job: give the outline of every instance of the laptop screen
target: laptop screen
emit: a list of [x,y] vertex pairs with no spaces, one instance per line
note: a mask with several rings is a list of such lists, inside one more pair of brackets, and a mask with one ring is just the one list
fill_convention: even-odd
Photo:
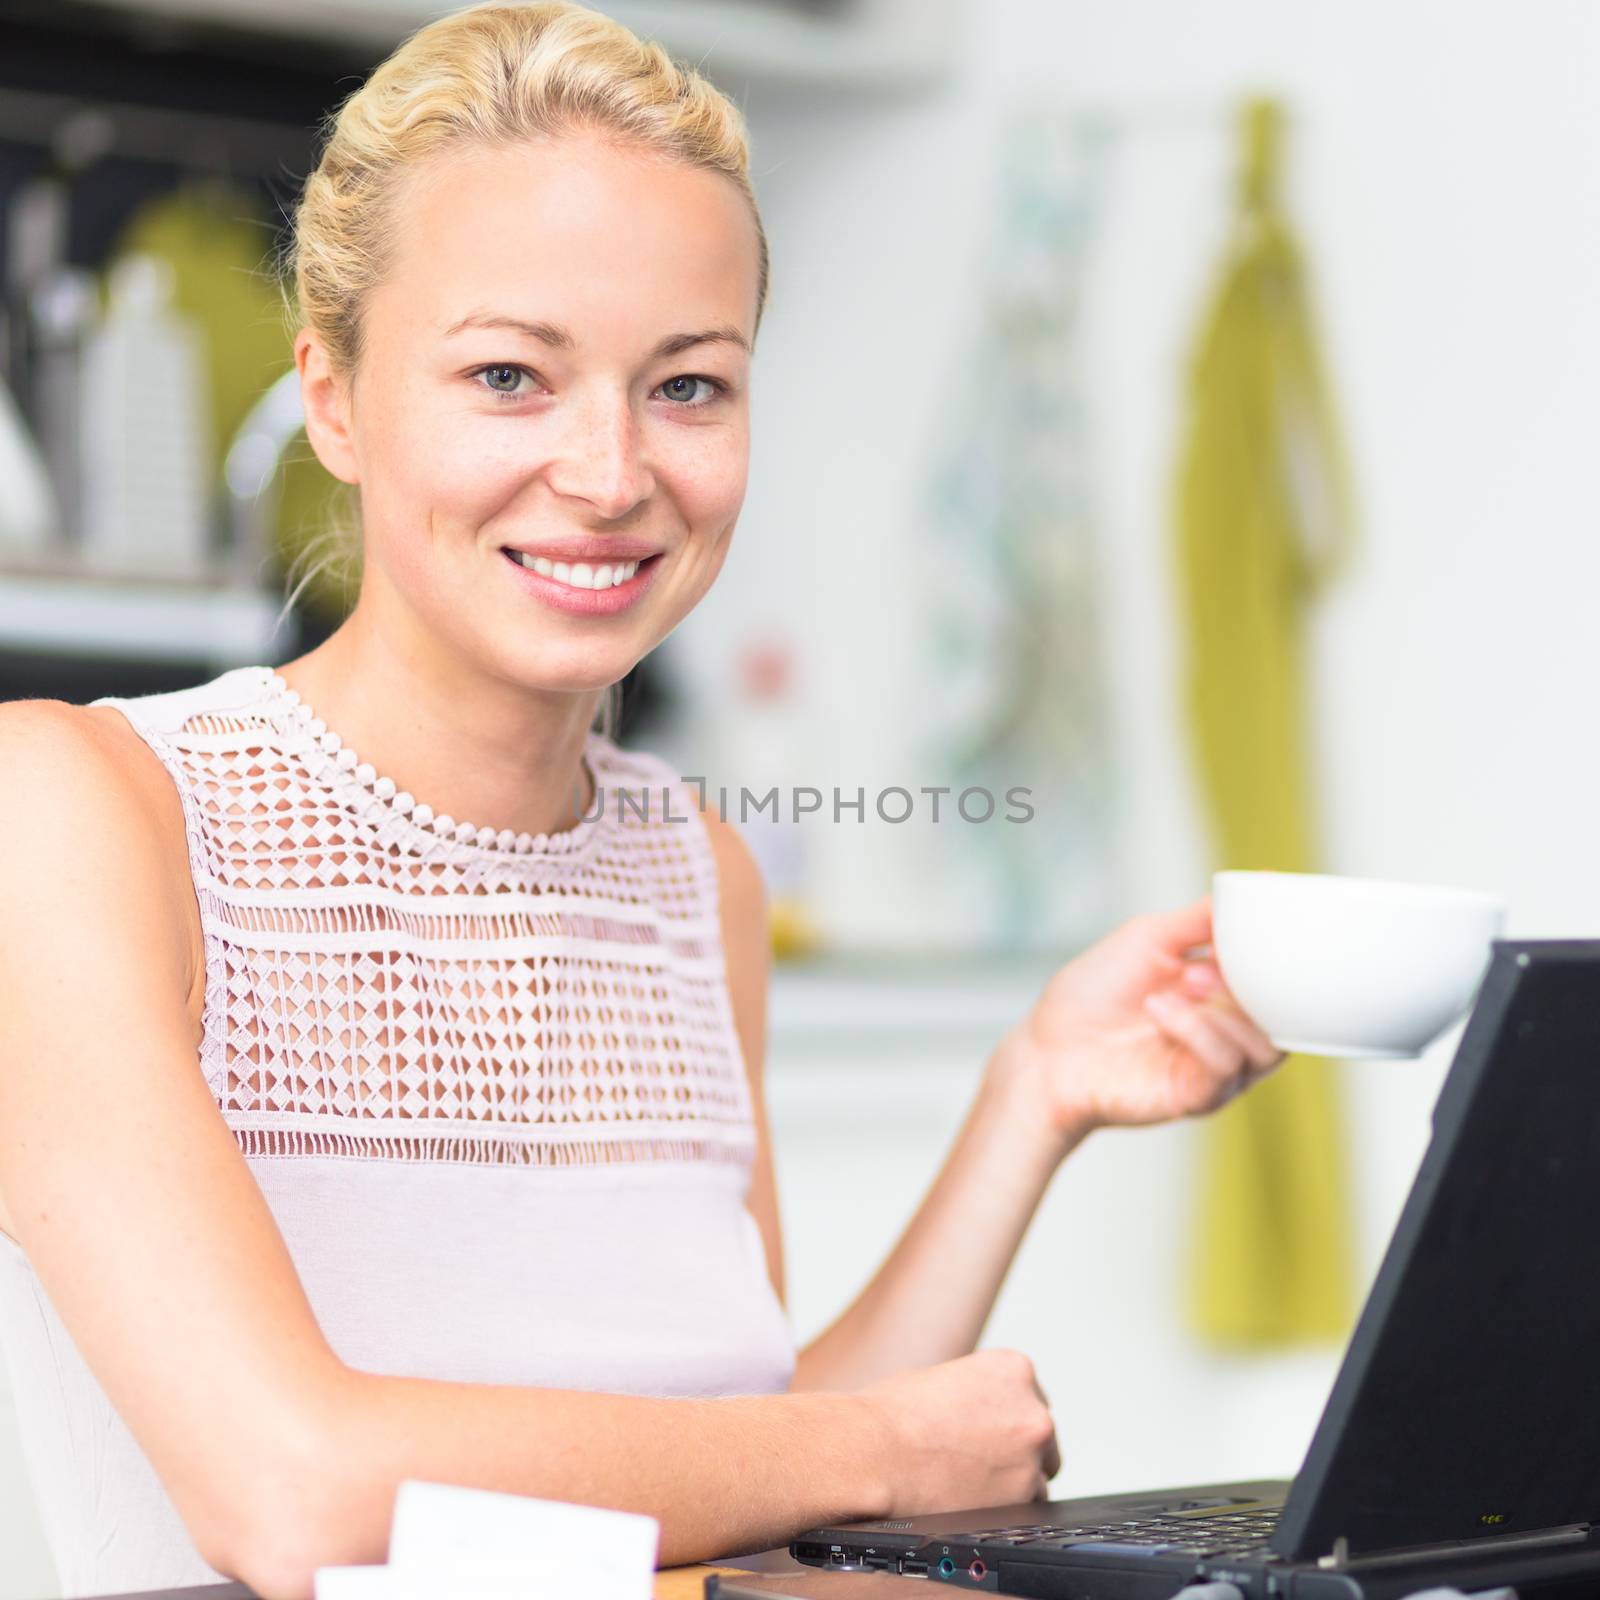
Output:
[[1433,1136],[1271,1544],[1284,1556],[1315,1560],[1344,1538],[1352,1557],[1395,1548],[1527,1532],[1600,1519],[1600,941],[1499,943],[1434,1113]]

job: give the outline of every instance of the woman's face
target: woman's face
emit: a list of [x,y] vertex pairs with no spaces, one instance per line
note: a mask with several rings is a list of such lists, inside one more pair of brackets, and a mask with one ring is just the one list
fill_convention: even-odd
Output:
[[[407,181],[398,205],[392,274],[366,301],[363,358],[348,398],[328,381],[319,346],[305,329],[297,342],[312,442],[330,472],[360,486],[366,544],[362,607],[381,605],[391,628],[400,615],[494,676],[534,689],[588,691],[617,680],[675,628],[721,570],[746,488],[749,444],[748,390],[758,268],[757,233],[743,198],[729,180],[584,137],[442,156]],[[513,550],[563,563],[547,575],[524,565]]]

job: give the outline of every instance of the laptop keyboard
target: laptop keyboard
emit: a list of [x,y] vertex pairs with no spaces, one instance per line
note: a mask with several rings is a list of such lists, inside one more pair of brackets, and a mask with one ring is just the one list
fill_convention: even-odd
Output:
[[1131,1546],[1154,1553],[1169,1551],[1196,1556],[1246,1556],[1263,1554],[1280,1514],[1280,1507],[1217,1513],[1203,1517],[1159,1515],[1067,1528],[1057,1524],[1036,1524],[983,1530],[961,1537],[988,1543],[1049,1549],[1064,1549],[1085,1545]]

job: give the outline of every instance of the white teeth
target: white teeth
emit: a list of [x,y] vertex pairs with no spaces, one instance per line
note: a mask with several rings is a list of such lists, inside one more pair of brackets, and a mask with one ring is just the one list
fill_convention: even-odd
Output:
[[638,560],[594,567],[587,563],[551,562],[548,558],[531,556],[524,552],[511,552],[524,567],[576,588],[599,589],[616,586],[629,580],[636,574],[639,564]]

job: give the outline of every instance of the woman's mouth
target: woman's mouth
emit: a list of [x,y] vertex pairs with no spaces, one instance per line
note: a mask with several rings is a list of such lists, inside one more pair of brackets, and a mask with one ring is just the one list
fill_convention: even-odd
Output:
[[540,598],[562,610],[579,615],[606,615],[627,608],[641,597],[652,581],[661,559],[660,554],[636,560],[593,563],[558,562],[502,547],[501,553],[522,585]]
[[604,589],[618,586],[634,577],[641,564],[640,560],[605,563],[577,563],[559,562],[506,548],[503,552],[526,569],[578,589]]

